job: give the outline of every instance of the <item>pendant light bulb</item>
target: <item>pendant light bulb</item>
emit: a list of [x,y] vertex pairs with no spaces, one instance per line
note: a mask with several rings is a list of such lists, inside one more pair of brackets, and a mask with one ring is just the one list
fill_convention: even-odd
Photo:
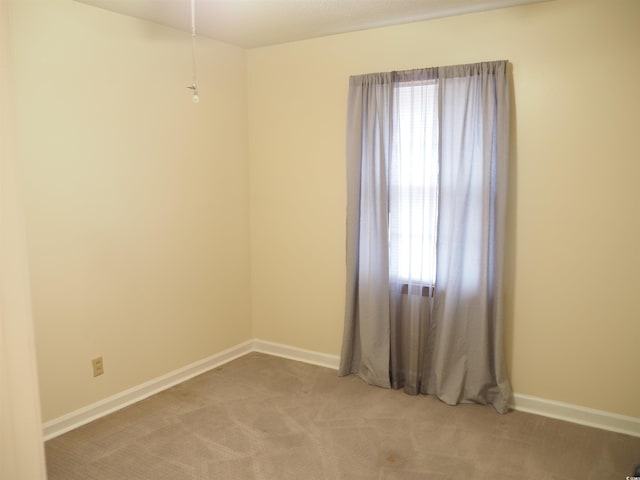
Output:
[[192,90],[193,93],[192,98],[193,103],[199,103],[200,99],[198,92],[198,88],[196,82],[191,84],[186,87],[191,90]]

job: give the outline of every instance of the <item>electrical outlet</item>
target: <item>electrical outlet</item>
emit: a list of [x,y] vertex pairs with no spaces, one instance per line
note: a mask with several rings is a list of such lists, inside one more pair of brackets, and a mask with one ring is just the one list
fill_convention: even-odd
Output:
[[103,360],[102,356],[92,359],[93,375],[95,377],[103,374],[104,372]]

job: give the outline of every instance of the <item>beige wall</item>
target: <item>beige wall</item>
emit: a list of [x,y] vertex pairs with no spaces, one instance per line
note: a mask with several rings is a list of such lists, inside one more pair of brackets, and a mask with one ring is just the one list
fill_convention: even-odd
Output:
[[553,2],[316,39],[248,51],[253,326],[255,337],[334,354],[340,353],[344,302],[345,172],[343,152],[348,75],[362,73],[502,59],[512,62],[514,86],[513,157],[511,176],[507,322],[508,364],[515,392],[640,417],[638,343],[640,336],[640,216],[637,210],[640,203],[638,148],[640,99],[637,80],[640,76],[640,3],[636,0],[560,0]]
[[[513,159],[511,177],[507,307],[508,365],[516,392],[640,417],[637,341],[640,336],[640,251],[637,247],[640,164],[635,149],[640,101],[636,85],[640,67],[637,0],[565,0],[292,43],[247,51],[200,38],[198,63],[202,102],[193,106],[186,91],[190,70],[189,35],[66,0],[12,0],[11,25],[18,153],[22,159],[38,356],[44,420],[49,420],[254,337],[332,354],[339,354],[343,324],[345,184],[344,137],[348,75],[370,72],[502,59],[512,62],[514,85]],[[104,355],[106,375],[91,378],[90,358]]]
[[0,0],[0,478],[15,480],[42,480],[46,478],[38,385],[33,321],[32,317],[24,218],[17,172],[17,159],[14,149],[13,115],[14,108],[9,81],[8,17],[6,0]]
[[[246,76],[246,56],[244,50],[204,39],[198,41],[198,65],[202,99],[199,105],[192,104],[186,85],[191,82],[190,35],[66,0],[16,0],[11,3],[13,67],[17,108],[17,147],[22,160],[37,347],[44,421],[52,419],[252,338],[250,312]],[[106,374],[93,379],[90,359],[103,354]]]

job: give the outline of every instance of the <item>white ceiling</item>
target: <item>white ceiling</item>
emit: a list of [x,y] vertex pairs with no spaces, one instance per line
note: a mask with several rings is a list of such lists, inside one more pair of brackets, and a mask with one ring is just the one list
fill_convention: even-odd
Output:
[[[195,0],[197,34],[246,48],[251,48],[377,27],[494,9],[549,0]],[[76,1],[119,13],[190,32],[191,28],[190,0],[76,0]]]

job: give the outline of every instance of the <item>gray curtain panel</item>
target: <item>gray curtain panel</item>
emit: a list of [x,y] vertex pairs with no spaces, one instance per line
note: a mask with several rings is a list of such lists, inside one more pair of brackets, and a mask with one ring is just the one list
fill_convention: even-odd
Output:
[[[506,61],[499,61],[351,77],[349,91],[347,145],[347,281],[345,326],[339,375],[356,374],[372,385],[405,389],[409,393],[432,393],[448,404],[473,402],[493,405],[498,412],[507,412],[511,389],[504,365],[502,296],[507,174],[509,142],[509,88]],[[413,218],[433,218],[434,242],[424,241],[423,253],[408,239],[398,248],[393,219],[402,200]],[[428,202],[435,212],[420,211],[412,195],[397,194],[398,177],[425,178],[420,191],[435,192],[437,200]],[[407,172],[406,159],[424,147],[435,160],[434,166],[413,165],[417,172]],[[408,248],[412,257],[423,256],[425,261],[406,260]],[[414,139],[422,134],[422,146]],[[418,124],[410,129],[405,122]]]
[[393,92],[393,74],[385,73],[350,78],[350,90],[348,107],[349,117],[347,129],[347,180],[348,184],[347,213],[347,283],[346,306],[348,320],[345,325],[340,374],[356,373],[370,384],[389,387],[390,325],[389,319],[388,214],[387,165],[391,152],[391,115]]

